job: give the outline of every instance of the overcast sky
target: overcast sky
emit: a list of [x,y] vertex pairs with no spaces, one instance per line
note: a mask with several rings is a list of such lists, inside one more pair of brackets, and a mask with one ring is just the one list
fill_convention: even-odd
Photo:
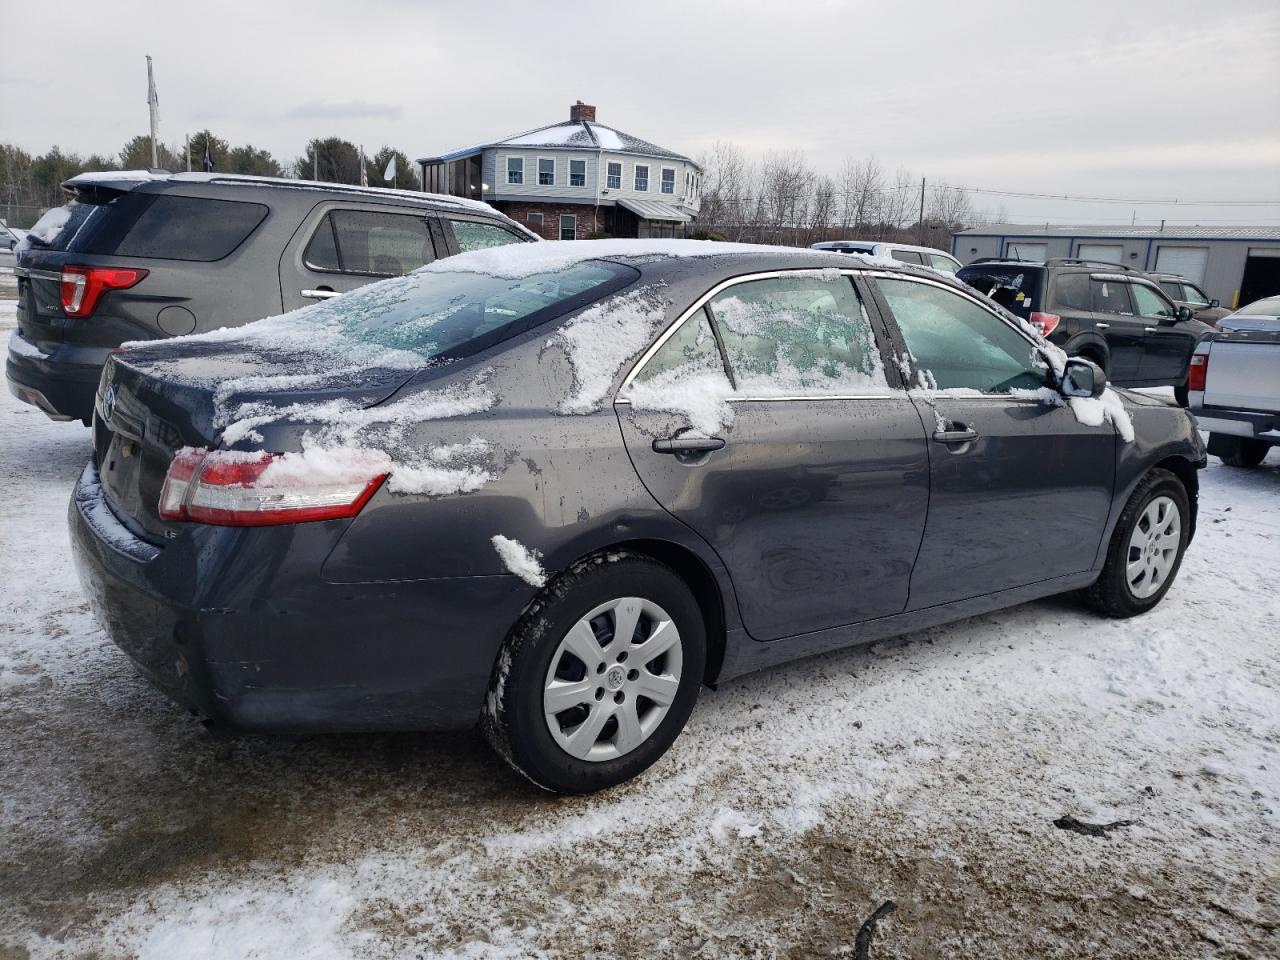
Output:
[[[991,190],[1129,198],[1181,199],[1184,204],[1099,204],[980,194],[978,205],[1023,221],[1128,222],[1135,211],[1141,221],[1280,223],[1280,0],[1043,3],[925,2],[886,4],[868,0],[545,2],[436,3],[382,0],[288,4],[227,2],[197,6],[105,0],[43,4],[4,0],[0,17],[8,41],[0,61],[0,139],[39,153],[55,143],[68,150],[114,154],[126,139],[147,129],[145,54],[154,56],[164,141],[176,143],[205,126],[234,143],[250,142],[290,161],[312,136],[340,135],[372,151],[386,142],[421,157],[565,119],[575,99],[598,105],[600,121],[696,158],[719,138],[750,151],[803,150],[813,167],[835,175],[845,157],[875,155],[886,168]],[[1185,204],[1185,200],[1255,200],[1248,207]]]

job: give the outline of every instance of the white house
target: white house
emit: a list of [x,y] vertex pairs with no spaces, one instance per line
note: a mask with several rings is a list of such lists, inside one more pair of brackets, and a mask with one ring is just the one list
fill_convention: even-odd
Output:
[[596,107],[579,102],[570,107],[570,120],[517,134],[498,141],[421,159],[424,190],[484,200],[548,239],[581,239],[601,235],[620,237],[684,237],[686,226],[698,212],[702,169],[691,159],[597,122]]

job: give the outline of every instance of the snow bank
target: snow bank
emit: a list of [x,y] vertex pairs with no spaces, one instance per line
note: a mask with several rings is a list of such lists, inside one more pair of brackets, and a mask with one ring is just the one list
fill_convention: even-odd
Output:
[[491,542],[508,570],[535,587],[545,586],[546,576],[537,553],[532,552],[517,541],[501,535],[496,535],[491,538]]

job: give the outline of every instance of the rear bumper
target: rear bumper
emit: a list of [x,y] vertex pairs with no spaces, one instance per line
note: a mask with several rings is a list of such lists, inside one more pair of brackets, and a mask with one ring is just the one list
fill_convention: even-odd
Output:
[[19,399],[38,407],[54,419],[78,419],[88,423],[92,416],[95,394],[102,370],[111,348],[67,346],[60,347],[50,354],[46,354],[16,331],[11,334],[5,371],[8,390]]
[[1280,443],[1280,414],[1257,411],[1242,411],[1214,408],[1206,408],[1192,401],[1191,411],[1195,418],[1199,429],[1207,432],[1263,440]]
[[470,577],[427,581],[327,584],[318,573],[324,556],[345,528],[345,521],[245,530],[207,527],[188,531],[161,548],[137,539],[114,517],[90,463],[77,483],[69,509],[72,547],[78,573],[95,615],[140,673],[177,703],[219,727],[237,731],[297,732],[468,728],[477,720],[499,646],[527,599],[510,576]]

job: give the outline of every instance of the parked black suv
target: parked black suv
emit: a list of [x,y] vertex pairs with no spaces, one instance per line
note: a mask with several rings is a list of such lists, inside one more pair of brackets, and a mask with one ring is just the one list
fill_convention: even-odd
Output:
[[538,239],[532,233],[485,204],[447,196],[292,180],[208,174],[144,174],[130,172],[83,174],[63,184],[75,199],[47,215],[18,257],[18,330],[11,335],[5,375],[12,393],[56,419],[90,421],[100,371],[109,353],[124,341],[162,338],[232,326],[301,307],[386,277],[400,275],[433,260],[472,249]]
[[1151,272],[1146,274],[1156,281],[1162,290],[1179,306],[1188,306],[1195,318],[1216,328],[1219,320],[1228,315],[1231,311],[1221,306],[1218,299],[1208,297],[1198,285],[1178,274],[1160,273]]
[[1086,357],[1101,366],[1111,381],[1122,386],[1174,386],[1179,402],[1185,406],[1188,363],[1196,344],[1213,330],[1210,326],[1193,318],[1189,307],[1175,305],[1147,275],[1120,265],[1069,258],[1034,261],[988,258],[975,261],[959,270],[957,277],[1030,323],[1069,354]]

